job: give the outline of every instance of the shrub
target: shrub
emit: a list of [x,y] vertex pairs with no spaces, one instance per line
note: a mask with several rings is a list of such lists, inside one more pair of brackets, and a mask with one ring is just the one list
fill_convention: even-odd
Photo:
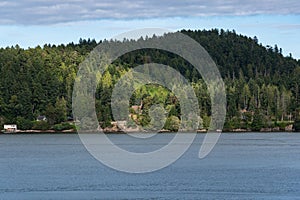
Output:
[[37,121],[33,122],[33,124],[32,129],[35,130],[49,130],[50,128],[49,124],[45,121]]
[[58,131],[68,130],[73,129],[75,130],[76,128],[74,124],[66,123],[61,123],[59,124],[55,124],[52,128],[53,130]]
[[181,123],[179,118],[176,116],[171,116],[169,117],[168,117],[166,121],[165,126],[164,128],[168,130],[173,131],[173,132],[178,131],[178,130],[180,127],[180,123]]
[[293,126],[295,130],[295,131],[300,132],[300,118],[299,118],[295,120]]
[[33,126],[33,122],[29,120],[24,118],[25,117],[17,117],[17,125],[20,130],[30,130]]
[[291,124],[291,122],[280,121],[278,122],[277,122],[274,124],[280,128],[280,130],[285,130],[285,127]]
[[[93,121],[94,119],[87,117],[85,117],[81,119],[79,124],[77,124],[79,129],[84,130],[96,130],[98,127],[98,123],[97,121]],[[107,122],[108,124],[108,121]],[[110,125],[110,122],[109,123]]]

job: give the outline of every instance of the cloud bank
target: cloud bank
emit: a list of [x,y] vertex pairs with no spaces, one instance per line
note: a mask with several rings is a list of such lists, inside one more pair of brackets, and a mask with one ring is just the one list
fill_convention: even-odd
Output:
[[229,15],[238,16],[262,14],[277,14],[281,15],[294,14],[300,14],[300,0],[294,0],[282,1],[274,0],[253,0],[249,1],[241,0],[180,0],[176,1],[164,0],[130,0],[121,0],[117,1],[111,0],[59,0],[15,0],[13,1],[5,0],[0,3],[0,24],[36,25],[43,24],[54,24],[90,20],[113,19],[142,19],[168,17],[186,17],[209,16],[225,16]]

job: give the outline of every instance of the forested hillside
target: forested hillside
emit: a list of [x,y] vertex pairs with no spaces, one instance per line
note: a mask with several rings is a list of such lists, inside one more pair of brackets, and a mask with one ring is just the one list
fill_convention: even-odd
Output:
[[[246,129],[259,130],[264,127],[284,126],[298,118],[300,108],[299,95],[300,60],[295,60],[290,56],[286,57],[282,55],[282,50],[278,47],[262,46],[257,38],[251,38],[237,34],[233,31],[227,31],[214,29],[209,31],[197,31],[183,30],[182,33],[186,34],[200,43],[209,53],[217,65],[226,84],[227,96],[227,114],[225,126],[226,129],[242,128]],[[72,115],[71,105],[73,84],[79,65],[97,44],[95,40],[81,40],[77,44],[71,43],[67,45],[46,45],[28,49],[22,49],[18,45],[0,49],[0,122],[1,126],[5,123],[16,123],[22,129],[51,127],[67,120],[67,117]],[[96,100],[97,115],[103,128],[111,126],[112,116],[110,106],[110,98],[113,86],[122,75],[131,68],[140,64],[153,62],[170,65],[179,71],[192,82],[199,101],[203,128],[207,127],[210,119],[210,102],[205,83],[196,70],[181,58],[171,53],[156,50],[146,49],[126,54],[114,62],[102,76],[96,94]],[[150,122],[149,109],[153,104],[161,103],[168,112],[168,116],[165,128],[171,130],[177,130],[180,119],[180,106],[176,97],[165,88],[154,85],[146,85],[135,92],[131,99],[131,106],[143,104],[140,111],[130,108],[133,119],[137,124],[146,125]],[[45,115],[48,120],[42,124],[34,122],[39,115]]]

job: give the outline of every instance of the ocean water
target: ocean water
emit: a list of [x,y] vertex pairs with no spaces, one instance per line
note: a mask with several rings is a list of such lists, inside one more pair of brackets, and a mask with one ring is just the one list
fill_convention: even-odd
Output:
[[[155,172],[143,174],[129,174],[111,169],[93,158],[87,151],[76,134],[44,134],[22,135],[0,135],[0,199],[90,199],[221,199],[300,199],[300,134],[294,133],[223,133],[213,151],[205,159],[199,159],[198,154],[201,143],[205,135],[199,133],[194,142],[187,152],[178,160],[170,166]],[[126,135],[116,134],[110,134],[110,139],[116,144],[125,149],[140,152],[145,152],[163,147],[175,134],[159,134],[149,140],[136,140]]]

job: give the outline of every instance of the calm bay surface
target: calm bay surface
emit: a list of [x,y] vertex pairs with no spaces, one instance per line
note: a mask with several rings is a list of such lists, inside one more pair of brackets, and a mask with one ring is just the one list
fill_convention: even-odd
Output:
[[[300,199],[300,134],[294,133],[223,133],[213,151],[204,159],[198,159],[198,153],[205,134],[198,134],[194,142],[187,152],[178,160],[170,166],[155,172],[143,174],[130,174],[110,169],[92,157],[87,151],[76,134],[56,134],[0,135],[0,199],[118,199],[271,199]],[[124,134],[112,134],[108,136],[114,143],[123,148],[136,152],[146,152],[158,149],[166,144],[173,138],[175,134],[159,134],[148,140],[133,138]]]

